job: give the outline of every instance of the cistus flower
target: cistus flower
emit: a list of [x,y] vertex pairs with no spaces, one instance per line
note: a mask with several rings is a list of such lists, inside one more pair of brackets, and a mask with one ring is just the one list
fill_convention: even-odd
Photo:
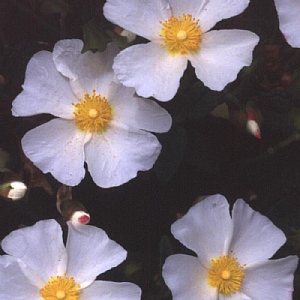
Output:
[[299,33],[300,27],[300,21],[299,17],[300,11],[300,4],[298,0],[274,0],[278,15],[279,21],[279,25],[280,29],[288,43],[293,47],[300,48],[300,37]]
[[293,273],[297,267],[298,257],[294,256],[278,259],[270,259],[286,240],[284,233],[271,222],[268,218],[253,210],[241,198],[235,202],[230,216],[228,203],[225,197],[217,194],[206,198],[191,208],[188,213],[174,223],[171,228],[172,234],[184,245],[195,252],[196,256],[177,254],[168,257],[163,267],[163,277],[173,296],[173,300],[230,300],[291,300],[293,288]]
[[178,89],[180,80],[189,60],[195,69],[197,77],[210,89],[220,91],[230,82],[236,79],[238,73],[242,67],[250,65],[252,58],[252,52],[259,40],[258,36],[251,32],[243,30],[210,30],[220,20],[234,16],[242,12],[248,6],[249,0],[232,0],[228,1],[212,0],[191,0],[187,1],[177,0],[159,0],[155,1],[137,0],[108,0],[104,6],[104,15],[109,21],[151,41],[149,43],[134,45],[125,49],[116,56],[113,67],[117,77],[124,85],[135,88],[138,94],[144,97],[152,96],[161,101],[167,101],[173,98]]
[[167,111],[162,108],[153,101],[136,97],[134,89],[125,87],[116,81],[112,68],[113,59],[119,51],[113,44],[109,44],[104,52],[93,53],[89,51],[82,54],[83,42],[79,40],[60,40],[54,47],[53,53],[46,51],[41,51],[34,55],[28,63],[23,90],[13,102],[12,110],[13,116],[31,116],[36,114],[47,113],[58,117],[26,133],[22,140],[22,147],[25,154],[33,163],[45,173],[49,172],[59,181],[69,186],[78,185],[85,175],[84,162],[86,162],[90,173],[94,181],[98,186],[106,188],[123,184],[136,176],[138,171],[149,170],[153,165],[160,153],[161,146],[157,139],[151,132],[167,132],[171,125],[171,118]]
[[85,225],[74,225],[68,221],[68,236],[65,248],[63,242],[61,226],[54,220],[43,220],[30,227],[19,229],[9,234],[1,243],[2,248],[8,255],[0,256],[0,300],[99,300],[114,300],[118,299],[131,300],[138,300],[141,296],[141,289],[133,283],[119,283],[101,280],[95,281],[96,276],[118,265],[125,260],[127,253],[120,245],[109,239],[103,230],[93,226]]

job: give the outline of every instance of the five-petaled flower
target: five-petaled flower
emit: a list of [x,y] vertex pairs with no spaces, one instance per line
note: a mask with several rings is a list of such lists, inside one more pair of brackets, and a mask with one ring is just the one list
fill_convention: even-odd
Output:
[[298,259],[297,255],[279,259],[269,260],[286,241],[284,233],[271,222],[268,218],[253,210],[242,199],[238,199],[233,206],[231,218],[229,211],[229,205],[226,199],[220,195],[214,195],[206,198],[191,208],[185,216],[175,222],[171,228],[172,234],[184,245],[195,252],[197,257],[180,254],[176,254],[167,258],[163,268],[163,276],[166,283],[172,292],[174,300],[213,300],[217,299],[224,300],[276,300],[290,300],[293,288],[293,273],[297,267]]
[[0,299],[5,300],[62,300],[115,300],[119,299],[130,300],[139,300],[141,296],[141,289],[133,283],[119,283],[101,280],[95,281],[96,276],[118,265],[125,260],[127,253],[120,245],[109,239],[103,230],[93,226],[68,223],[68,236],[65,248],[63,242],[61,226],[54,220],[45,220],[38,222],[33,226],[16,230],[9,234],[1,243],[2,248],[8,255],[0,256]]
[[75,40],[62,40],[55,44],[53,52],[41,51],[34,55],[28,64],[23,90],[13,102],[12,112],[14,116],[31,116],[36,114],[47,113],[57,117],[46,123],[26,133],[22,140],[22,147],[27,157],[39,168],[45,173],[49,172],[59,181],[70,186],[78,185],[85,174],[84,162],[86,162],[90,173],[95,183],[101,187],[110,187],[120,185],[135,177],[138,171],[150,170],[160,153],[161,146],[157,139],[151,132],[167,132],[171,125],[171,118],[167,111],[162,108],[154,101],[137,97],[133,88],[124,87],[115,78],[112,68],[113,59],[119,51],[113,44],[109,44],[104,52],[93,53],[89,51],[82,55],[83,41]]
[[178,89],[180,80],[189,60],[196,71],[196,75],[208,88],[220,91],[230,82],[236,79],[238,73],[242,67],[250,65],[252,58],[252,52],[259,40],[258,36],[250,31],[242,30],[210,30],[220,20],[234,16],[242,12],[247,6],[250,0],[191,0],[187,1],[177,0],[158,0],[154,1],[136,0],[108,0],[104,6],[104,15],[110,21],[149,40],[148,44],[140,44],[129,47],[116,56],[113,67],[117,77],[124,85],[135,88],[138,94],[144,97],[153,96],[161,101],[167,101],[173,98]]
[[300,28],[300,20],[299,16],[300,12],[300,5],[299,0],[274,0],[276,8],[278,13],[279,23],[279,27],[287,41],[291,46],[296,48],[300,48],[300,36],[299,32]]

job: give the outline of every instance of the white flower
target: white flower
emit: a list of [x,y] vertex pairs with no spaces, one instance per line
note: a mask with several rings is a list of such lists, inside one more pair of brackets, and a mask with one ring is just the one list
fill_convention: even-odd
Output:
[[258,36],[251,32],[242,30],[215,30],[209,31],[217,22],[225,18],[229,18],[240,13],[247,7],[249,0],[191,0],[187,1],[179,0],[158,0],[154,1],[138,0],[108,0],[104,6],[104,15],[110,21],[151,41],[146,44],[134,45],[122,51],[116,56],[113,67],[117,77],[124,85],[135,88],[138,94],[144,97],[152,96],[162,101],[167,101],[173,98],[179,86],[179,82],[181,78],[189,60],[196,71],[196,75],[205,85],[211,89],[220,91],[230,82],[236,79],[238,73],[242,67],[250,65],[252,58],[252,51],[259,40]]
[[168,256],[163,268],[163,276],[173,295],[173,300],[263,300],[285,300],[292,299],[293,283],[293,273],[297,266],[298,260],[297,256],[291,256],[281,259],[269,260],[281,246],[285,243],[286,239],[282,231],[278,228],[266,217],[252,210],[242,199],[238,199],[234,204],[231,217],[229,213],[229,205],[226,199],[220,195],[215,195],[209,197],[192,207],[187,214],[173,224],[171,228],[172,234],[184,245],[195,252],[198,257],[180,254]]
[[104,231],[93,226],[85,225],[79,225],[75,226],[68,222],[68,236],[65,248],[63,243],[61,226],[54,220],[44,220],[37,223],[33,226],[13,231],[1,243],[2,248],[8,255],[0,256],[0,296],[1,300],[101,300],[138,300],[141,296],[140,288],[132,283],[119,283],[99,280],[95,281],[96,276],[120,264],[126,257],[126,251],[114,241],[110,240]]
[[300,4],[299,0],[274,0],[278,15],[279,19],[279,27],[288,43],[293,47],[300,48],[300,36],[299,32],[300,28],[300,20],[299,16],[300,12]]
[[155,136],[147,131],[162,132],[168,131],[171,125],[171,118],[169,114],[153,101],[136,97],[134,89],[125,87],[119,83],[114,81],[114,74],[112,68],[113,59],[119,51],[116,46],[109,44],[105,52],[92,54],[91,50],[81,55],[83,44],[82,40],[62,40],[56,44],[52,53],[45,51],[38,52],[28,63],[23,90],[13,102],[12,112],[14,116],[30,116],[43,113],[48,113],[58,117],[26,133],[22,141],[23,150],[28,158],[45,173],[50,172],[59,181],[69,186],[77,185],[85,175],[84,162],[86,162],[90,173],[96,184],[102,187],[110,187],[120,185],[135,177],[138,171],[148,170],[152,167],[160,152],[161,146]]

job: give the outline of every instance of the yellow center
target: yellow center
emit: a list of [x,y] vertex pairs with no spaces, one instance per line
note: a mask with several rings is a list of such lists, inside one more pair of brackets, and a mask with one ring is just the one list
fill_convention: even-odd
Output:
[[40,290],[40,295],[41,293],[42,300],[79,300],[80,298],[80,285],[76,284],[75,280],[71,277],[61,276],[57,276],[55,277],[51,277],[50,279],[44,287]]
[[191,14],[186,15],[184,14],[178,18],[171,16],[165,23],[161,22],[162,28],[160,36],[164,39],[164,43],[161,45],[167,47],[169,53],[173,55],[181,54],[194,53],[198,51],[199,49],[201,38],[202,33],[200,29],[199,20],[194,19]]
[[210,285],[217,288],[220,293],[228,295],[228,294],[233,293],[240,290],[243,280],[245,273],[243,269],[245,265],[241,266],[237,261],[235,257],[228,255],[224,255],[226,256],[219,257],[215,259],[212,259],[211,263],[211,267],[208,273],[208,281]]
[[106,98],[100,95],[96,95],[96,91],[94,89],[92,95],[86,94],[84,95],[84,99],[81,99],[79,103],[73,104],[74,106],[75,123],[79,129],[83,131],[96,132],[103,132],[107,129],[112,117],[113,111],[111,106],[108,102]]

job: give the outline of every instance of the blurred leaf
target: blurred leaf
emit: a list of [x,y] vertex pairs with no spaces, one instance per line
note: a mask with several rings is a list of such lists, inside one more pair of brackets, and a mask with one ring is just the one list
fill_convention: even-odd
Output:
[[162,145],[162,150],[160,155],[156,163],[155,167],[157,178],[163,183],[167,183],[173,176],[183,160],[185,154],[186,148],[186,142],[187,142],[185,129],[178,126],[173,126],[169,132],[162,134],[158,135],[158,139]]
[[69,4],[62,0],[45,0],[41,3],[40,10],[41,14],[46,15],[66,13],[70,13],[72,11],[72,7]]
[[92,19],[82,27],[83,31],[84,41],[84,47],[82,51],[83,53],[90,50],[95,51],[99,51],[101,52],[105,50],[108,43],[112,42],[112,38],[106,31],[102,30],[101,29],[93,19]]
[[1,148],[0,149],[0,171],[6,167],[8,162],[9,162],[10,158],[10,157],[9,153]]
[[37,6],[36,0],[29,0],[29,3],[33,10],[35,11]]
[[215,117],[220,117],[225,119],[229,119],[229,111],[227,103],[223,103],[219,105],[212,110],[210,114]]
[[110,36],[112,40],[121,50],[124,49],[130,45],[127,41],[127,38],[116,33],[112,31],[107,30],[106,33]]
[[163,235],[165,236],[162,236],[159,244],[160,254],[160,263],[161,269],[165,262],[166,258],[173,254],[174,254],[174,250],[172,246],[171,242],[168,236],[167,235]]
[[223,101],[224,101],[225,97],[223,93],[210,90],[208,88],[204,87],[202,82],[196,82],[191,88],[187,94],[188,97],[190,97],[191,104],[188,116],[189,119],[194,120],[200,119],[208,114]]

